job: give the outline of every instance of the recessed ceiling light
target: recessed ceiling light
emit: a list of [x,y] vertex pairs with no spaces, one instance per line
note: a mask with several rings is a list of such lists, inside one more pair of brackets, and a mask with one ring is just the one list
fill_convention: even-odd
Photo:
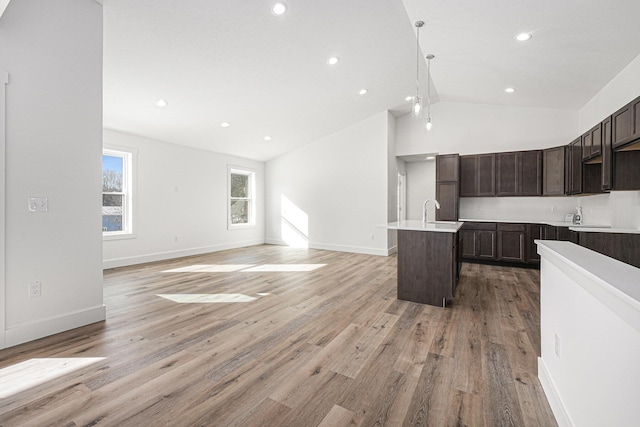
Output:
[[266,141],[270,141],[272,138],[269,136],[265,136],[264,139]]
[[329,58],[328,63],[330,65],[334,65],[338,63],[339,62],[339,58],[334,56],[334,57]]
[[413,97],[414,96],[407,96],[405,99],[405,101],[412,101]]
[[167,106],[168,104],[166,100],[162,99],[161,99],[156,102],[156,104],[157,106],[163,108]]
[[363,95],[369,92],[368,91],[367,89],[361,89],[359,92],[360,95]]
[[521,41],[526,41],[531,39],[532,38],[532,34],[530,33],[521,33],[516,36],[516,40]]
[[272,13],[275,15],[279,16],[284,14],[287,10],[287,5],[284,3],[280,2],[275,4],[274,5],[272,8]]
[[507,93],[513,93],[517,90],[515,88],[509,87],[510,88],[506,88],[505,91]]
[[230,123],[228,122],[222,122],[221,124],[221,128],[222,127],[226,128],[230,126]]

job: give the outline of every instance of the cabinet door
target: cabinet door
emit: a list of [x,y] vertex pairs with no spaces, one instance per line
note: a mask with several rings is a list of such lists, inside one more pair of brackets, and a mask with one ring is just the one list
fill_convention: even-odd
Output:
[[612,118],[612,139],[613,137],[612,145],[614,149],[625,144],[630,141],[633,133],[632,110],[632,103],[630,103],[613,113]]
[[567,176],[568,180],[567,185],[567,194],[578,194],[582,192],[582,138],[579,138],[568,145],[567,160],[568,172]]
[[612,166],[613,162],[612,141],[612,121],[610,116],[601,123],[602,135],[602,155],[601,178],[601,182],[602,190],[612,190]]
[[495,185],[495,154],[482,154],[477,156],[477,196],[496,196]]
[[458,221],[458,201],[459,197],[458,192],[458,182],[438,182],[436,185],[436,198],[440,204],[440,209],[436,209],[436,220],[445,221]]
[[477,180],[478,176],[478,156],[474,155],[468,156],[460,156],[460,197],[473,197],[478,196],[478,184]]
[[436,156],[436,181],[438,182],[453,181],[457,182],[459,179],[459,164],[460,162],[458,154],[452,154],[450,155],[440,155]]
[[518,195],[523,196],[538,196],[542,195],[542,151],[536,150],[532,151],[519,152],[517,156],[518,163],[517,167],[518,171]]
[[494,231],[476,230],[476,243],[477,245],[476,250],[477,256],[479,259],[496,260],[496,232]]
[[591,134],[592,133],[588,132],[583,135],[582,136],[582,156],[583,160],[586,159],[590,158],[591,154],[591,150],[592,142]]
[[599,124],[593,128],[589,131],[591,143],[590,152],[590,157],[596,157],[600,155],[602,151],[602,133],[601,124]]
[[543,195],[551,196],[564,195],[565,193],[565,146],[543,150]]
[[498,260],[517,262],[525,262],[525,233],[518,231],[498,231]]
[[526,243],[527,247],[526,260],[530,263],[540,263],[540,257],[537,251],[537,246],[534,241],[539,240],[545,239],[545,225],[539,224],[528,224],[527,227]]
[[498,153],[496,156],[496,196],[516,196],[518,193],[518,180],[517,153],[513,152],[508,153]]
[[461,230],[459,233],[460,237],[461,253],[462,258],[468,258],[473,259],[477,258],[476,230]]

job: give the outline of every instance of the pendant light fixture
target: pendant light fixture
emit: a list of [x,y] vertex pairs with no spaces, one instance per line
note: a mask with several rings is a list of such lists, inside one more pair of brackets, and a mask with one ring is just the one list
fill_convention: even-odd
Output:
[[423,107],[422,98],[419,94],[419,73],[420,51],[419,39],[420,29],[425,23],[422,21],[416,21],[415,25],[417,29],[416,44],[417,49],[416,56],[416,94],[412,100],[412,118],[418,119],[422,118],[422,113]]
[[430,93],[431,81],[430,68],[430,64],[431,60],[436,57],[432,54],[428,54],[426,57],[427,61],[427,119],[426,128],[429,132],[432,128],[432,123],[430,109],[431,102]]

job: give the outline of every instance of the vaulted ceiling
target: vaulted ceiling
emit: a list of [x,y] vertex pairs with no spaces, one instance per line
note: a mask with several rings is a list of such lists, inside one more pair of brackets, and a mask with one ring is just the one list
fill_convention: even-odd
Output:
[[[421,91],[426,92],[426,63],[423,56],[432,52],[433,100],[487,103],[577,110],[640,53],[640,3],[636,0],[540,0],[533,2],[518,0],[459,0],[327,0],[319,1],[285,0],[288,12],[278,17],[270,11],[276,0],[182,0],[104,0],[104,127],[161,140],[259,160],[271,159],[384,110],[408,111],[407,96],[415,93],[416,47],[414,20],[426,22],[420,33],[420,69]],[[530,32],[534,37],[525,43],[514,40],[519,32]],[[340,59],[334,66],[326,63],[333,55]],[[167,101],[166,108],[155,105],[160,98]],[[505,87],[515,87],[516,93],[506,94]]]

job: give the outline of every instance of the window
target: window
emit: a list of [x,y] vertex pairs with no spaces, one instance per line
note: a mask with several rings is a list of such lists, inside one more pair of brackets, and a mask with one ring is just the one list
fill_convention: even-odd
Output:
[[228,182],[229,186],[228,191],[229,196],[228,211],[228,229],[247,227],[255,225],[255,171],[228,167]]
[[103,149],[102,164],[102,224],[103,236],[127,236],[132,234],[132,162],[133,153],[108,149]]

